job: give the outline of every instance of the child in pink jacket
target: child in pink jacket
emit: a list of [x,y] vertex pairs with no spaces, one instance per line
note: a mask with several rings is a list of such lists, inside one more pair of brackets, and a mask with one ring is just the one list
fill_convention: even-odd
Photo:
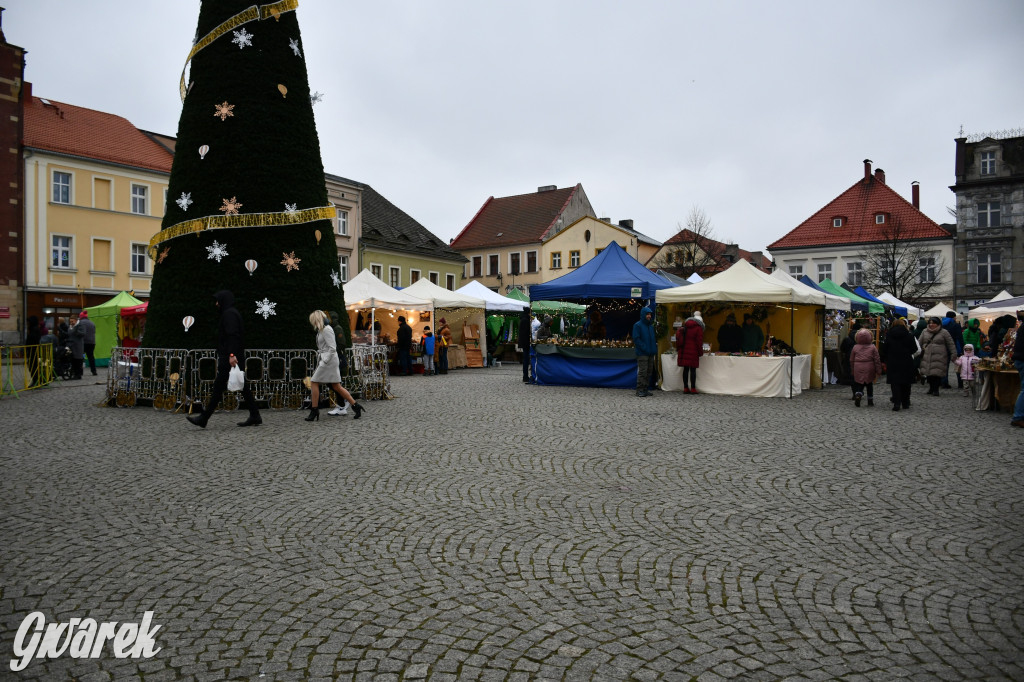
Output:
[[964,387],[963,394],[965,396],[969,395],[974,383],[976,376],[975,366],[981,359],[974,354],[974,348],[973,344],[965,344],[963,350],[963,355],[957,358],[954,364],[958,367],[958,373],[963,382]]
[[850,354],[855,406],[859,408],[865,389],[868,397],[868,406],[874,406],[873,397],[873,385],[875,380],[881,373],[881,362],[879,353],[873,342],[872,333],[866,329],[862,329],[855,334],[855,345]]

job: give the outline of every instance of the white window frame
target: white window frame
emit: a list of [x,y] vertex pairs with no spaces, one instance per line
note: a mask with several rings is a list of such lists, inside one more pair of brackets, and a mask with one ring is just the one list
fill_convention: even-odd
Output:
[[439,286],[440,278],[440,273],[437,271],[428,271],[428,278],[431,283]]
[[[982,284],[987,284],[1000,283],[1003,281],[1001,273],[1001,252],[997,251],[977,253],[977,283]],[[998,270],[998,277],[993,278],[992,274],[994,265]],[[981,275],[983,267],[987,273],[986,278],[983,282]]]
[[581,250],[570,250],[569,263],[569,268],[575,268],[580,267],[581,263]]
[[[487,254],[487,276],[494,276],[500,273],[500,254]],[[492,266],[492,259],[494,262],[494,266]]]
[[[51,233],[50,265],[51,269],[64,270],[73,270],[75,265],[74,262],[74,236],[67,234]],[[54,250],[67,254],[67,265],[63,265],[59,264],[62,259],[58,257],[58,263],[54,263]],[[57,239],[67,240],[67,245],[62,244],[58,246]]]
[[507,273],[511,275],[514,271],[512,266],[512,262],[513,256],[518,256],[519,265],[516,271],[517,275],[521,275],[525,273],[522,268],[523,262],[522,252],[508,252],[507,266],[508,265]]
[[[148,243],[131,242],[130,247],[130,273],[133,275],[149,275],[149,270],[148,263],[149,259],[148,252]],[[142,269],[136,268],[137,258],[141,256]],[[141,253],[136,250],[141,248]]]
[[410,277],[409,284],[411,285],[416,283],[422,276],[421,270],[417,269],[410,269]]
[[[540,265],[538,257],[538,252],[535,250],[527,250],[526,253],[526,264],[527,270],[524,272],[531,273],[536,273],[540,271]],[[533,269],[529,269],[529,264],[531,255],[532,253],[534,266]]]
[[864,286],[865,282],[865,271],[862,261],[852,261],[846,263],[846,280],[849,285],[854,286]]
[[371,263],[370,268],[371,274],[383,281],[383,264],[377,263]]
[[341,236],[349,236],[348,219],[348,209],[336,208],[336,217],[337,233]]
[[817,263],[817,280],[818,284],[827,278],[832,280],[833,272],[833,264],[830,262],[826,263]]
[[339,255],[339,270],[340,278],[343,283],[348,282],[349,264],[349,255]]
[[840,217],[835,217],[837,218],[833,218],[833,227],[842,227],[843,221],[844,220]]
[[[73,192],[74,182],[73,173],[69,171],[57,170],[53,170],[51,174],[51,203],[65,205],[71,205],[73,202]],[[66,176],[67,180],[66,187],[63,182],[58,183],[57,175]],[[64,192],[65,189],[67,195],[66,200],[62,200]],[[58,186],[62,190],[59,197],[57,194]]]
[[[131,213],[138,215],[149,215],[149,192],[150,188],[147,184],[132,182],[130,191],[131,207]],[[137,210],[137,201],[142,202],[142,210]],[[137,194],[136,190],[142,190],[141,196]]]
[[389,266],[389,275],[388,284],[392,287],[397,289],[402,286],[401,281],[401,266]]
[[552,252],[550,255],[550,269],[561,269],[561,252],[560,251],[556,252]]
[[803,264],[796,264],[792,265],[788,265],[788,274],[794,278],[799,279],[804,273],[804,268]]
[[938,270],[937,259],[935,255],[919,256],[919,268],[918,281],[922,284],[931,283],[937,281],[937,272]]
[[987,176],[996,174],[996,151],[984,151],[980,153],[980,175]]
[[[992,201],[978,202],[977,207],[977,220],[979,228],[1001,227],[1001,202],[997,200]],[[982,224],[982,216],[985,215],[985,225]],[[997,222],[993,223],[993,215]]]
[[451,291],[455,291],[455,275],[448,273],[446,276],[446,288]]
[[875,224],[884,224],[885,222],[885,213],[875,214]]

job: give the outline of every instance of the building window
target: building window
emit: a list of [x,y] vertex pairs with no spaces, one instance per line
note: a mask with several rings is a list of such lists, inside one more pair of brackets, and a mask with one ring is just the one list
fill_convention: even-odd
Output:
[[527,251],[526,256],[527,261],[526,265],[527,269],[526,272],[530,273],[534,273],[538,271],[537,266],[537,251]]
[[421,275],[421,271],[417,269],[411,269],[410,274],[410,285],[416,283],[420,279]]
[[997,252],[991,252],[978,255],[977,283],[981,284],[997,283],[1001,281],[1001,255]]
[[147,200],[148,186],[132,184],[131,189],[131,212],[136,214],[147,215]]
[[885,222],[885,214],[876,214],[875,219],[875,223],[878,224],[884,224]]
[[435,271],[430,271],[428,276],[429,280],[432,284],[439,285],[439,273]]
[[482,256],[474,256],[472,259],[472,277],[482,277]]
[[400,267],[394,266],[389,266],[389,283],[393,288],[397,288],[401,286]]
[[919,257],[919,283],[931,283],[936,281],[937,275],[937,271],[936,260],[934,256]]
[[342,282],[347,282],[349,274],[349,255],[340,255],[339,258],[340,278]]
[[348,211],[346,210],[336,209],[337,227],[337,231],[339,235],[345,236],[349,236],[348,219]]
[[521,273],[521,254],[517,252],[509,254],[509,273],[513,275],[517,275]]
[[451,291],[454,291],[455,287],[455,275],[451,274],[446,274],[446,288]]
[[67,236],[55,236],[52,237],[52,253],[51,266],[55,268],[71,268],[72,264],[71,258],[72,238]]
[[70,204],[71,178],[71,173],[53,171],[53,203]]
[[832,275],[832,263],[819,263],[817,266],[817,280],[819,283],[827,279],[831,279]]
[[372,274],[379,279],[383,279],[382,272],[383,274],[383,266],[380,264],[371,264],[371,274]]
[[865,283],[865,274],[862,262],[849,262],[847,265],[847,272],[846,281],[851,286],[863,286]]
[[147,274],[147,262],[148,258],[147,253],[148,246],[145,244],[131,244],[131,274]]
[[837,218],[833,218],[833,227],[841,227],[843,223],[843,219],[840,217],[835,217]]
[[803,265],[790,265],[788,268],[790,276],[796,278],[800,278],[804,273]]
[[576,268],[580,266],[580,250],[571,250],[570,253],[570,260],[569,267]]
[[488,257],[489,260],[488,273],[489,276],[494,276],[500,273],[499,264],[499,256],[496,254],[490,254]]
[[994,151],[980,153],[980,171],[981,175],[994,175],[996,172],[996,155]]
[[553,252],[551,255],[551,269],[561,269],[561,252]]
[[997,227],[1001,226],[1000,202],[996,201],[990,202],[979,202],[978,207],[978,228]]

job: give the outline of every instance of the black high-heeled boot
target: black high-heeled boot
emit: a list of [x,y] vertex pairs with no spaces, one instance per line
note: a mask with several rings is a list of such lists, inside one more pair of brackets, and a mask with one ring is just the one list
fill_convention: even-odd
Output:
[[305,421],[311,422],[312,421],[318,421],[319,417],[319,409],[320,408],[316,407],[311,408],[309,416],[305,418]]
[[358,403],[356,401],[352,406],[354,413],[354,419],[360,419],[361,415],[365,408]]

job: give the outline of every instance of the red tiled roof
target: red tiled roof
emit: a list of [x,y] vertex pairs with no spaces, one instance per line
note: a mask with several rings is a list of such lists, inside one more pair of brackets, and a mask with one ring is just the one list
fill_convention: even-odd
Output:
[[26,147],[169,173],[174,155],[123,118],[115,115],[49,100],[47,105],[39,98],[33,96],[25,106],[24,137]]
[[[899,237],[904,240],[947,238],[951,235],[873,174],[867,179],[861,179],[793,230],[767,247],[770,252],[778,249],[830,245],[874,243],[891,239],[893,227],[899,219]],[[833,218],[843,217],[843,226],[833,228]],[[885,223],[876,225],[876,214],[886,214]]]
[[462,251],[477,248],[539,242],[568,204],[579,185],[572,187],[500,198],[490,197],[473,218],[451,244],[452,249]]
[[[700,275],[713,274],[726,270],[733,263],[726,258],[728,245],[703,235],[698,235],[689,229],[685,228],[668,239],[663,246],[668,246],[695,243],[716,262],[713,266],[709,264],[698,268]],[[755,257],[753,253],[737,247],[735,251],[735,257],[746,261],[766,272],[771,272],[771,260],[761,254],[760,264],[754,261]],[[656,254],[649,263],[656,258]]]

